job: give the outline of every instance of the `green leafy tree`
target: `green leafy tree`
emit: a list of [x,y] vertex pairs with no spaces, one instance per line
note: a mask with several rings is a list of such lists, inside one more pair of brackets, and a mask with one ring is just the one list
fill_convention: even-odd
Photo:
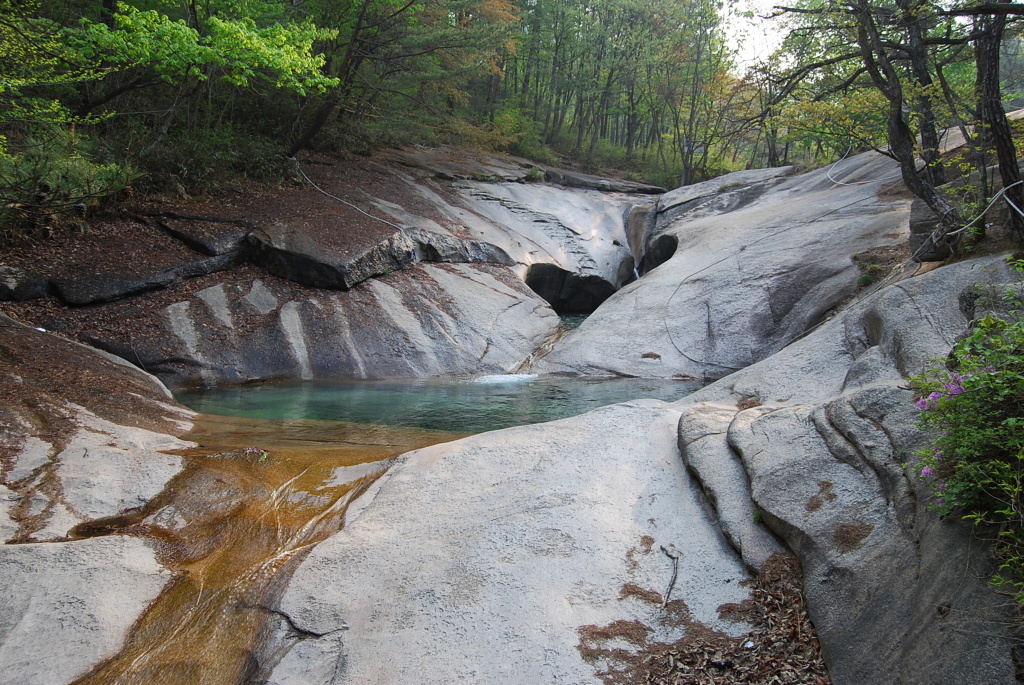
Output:
[[[810,97],[815,101],[867,88],[881,95],[885,102],[886,153],[899,162],[904,184],[939,216],[942,235],[959,236],[968,208],[940,189],[950,178],[941,150],[939,132],[944,127],[960,126],[967,137],[977,171],[983,172],[990,161],[986,151],[993,150],[1007,196],[1018,206],[1024,205],[1013,140],[1002,104],[999,77],[999,50],[1009,17],[1017,16],[1020,7],[1004,3],[929,4],[917,0],[817,0],[782,9],[797,24],[790,44],[808,48],[802,52],[790,52],[794,59],[778,90],[780,100],[797,96],[800,89],[818,91]],[[990,195],[985,173],[978,174],[976,198],[980,205]],[[950,76],[974,61],[966,82]],[[1024,238],[1024,224],[1018,216],[1011,216],[1011,223]]]

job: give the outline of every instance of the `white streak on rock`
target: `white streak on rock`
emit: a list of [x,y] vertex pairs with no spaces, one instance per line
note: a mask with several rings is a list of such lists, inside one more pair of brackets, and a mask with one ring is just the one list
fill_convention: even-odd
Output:
[[242,299],[250,305],[255,310],[262,315],[268,314],[278,307],[279,302],[276,296],[268,290],[260,280],[255,280],[253,283],[249,293],[245,295]]
[[300,313],[296,302],[288,302],[280,308],[280,320],[282,329],[288,341],[300,370],[300,379],[305,380],[312,380],[313,376],[309,354],[307,347]]
[[216,380],[208,368],[208,364],[199,348],[199,338],[194,326],[191,316],[189,302],[177,302],[165,308],[166,315],[172,331],[177,335],[185,345],[190,356],[200,364],[200,372],[204,383],[211,384]]
[[35,470],[48,462],[53,448],[51,444],[33,436],[27,436],[22,444],[19,452],[16,456],[14,466],[8,471],[4,471],[4,480],[10,482],[16,482],[24,479],[31,475]]
[[367,374],[364,361],[359,352],[358,346],[355,340],[344,308],[340,302],[335,304],[335,311],[334,318],[339,331],[346,347],[346,350],[355,364],[358,370],[358,377],[362,379],[367,379]]
[[403,355],[403,360],[417,376],[431,375],[430,370],[444,368],[434,352],[436,345],[424,332],[422,322],[414,312],[410,311],[396,290],[377,279],[369,283],[369,287],[379,303],[381,312],[393,321],[396,328],[405,333],[409,340],[410,348],[407,355]]
[[215,317],[229,329],[233,330],[234,326],[229,307],[229,305],[223,284],[218,285],[199,291],[197,295],[209,308]]

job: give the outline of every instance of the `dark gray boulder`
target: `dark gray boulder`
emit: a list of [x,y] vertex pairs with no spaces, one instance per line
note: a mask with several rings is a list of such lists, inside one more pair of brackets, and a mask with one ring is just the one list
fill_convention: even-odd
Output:
[[97,315],[146,321],[130,332],[108,330],[84,322],[83,335],[95,345],[133,361],[173,386],[195,383],[240,382],[257,379],[301,379],[421,377],[510,372],[556,332],[559,322],[553,311],[504,266],[460,264],[420,264],[410,269],[367,281],[347,291],[315,291],[250,270],[228,276],[212,275],[193,284],[179,295],[174,289],[141,303],[125,302]]
[[209,256],[219,256],[240,251],[245,247],[245,240],[251,229],[244,221],[215,220],[210,218],[175,215],[163,215],[158,219],[147,220],[196,251]]
[[316,288],[346,290],[370,278],[409,268],[421,262],[512,264],[510,257],[500,248],[481,241],[466,240],[417,228],[402,228],[383,240],[361,249],[331,249],[306,233],[288,226],[278,224],[255,230],[248,236],[252,246],[250,260],[275,275],[294,282]]
[[79,276],[60,277],[53,279],[52,284],[59,298],[69,305],[77,306],[114,301],[150,291],[169,287],[187,279],[227,270],[239,264],[241,255],[236,251],[222,255],[213,256],[182,263],[171,268],[128,275],[114,272],[96,273]]

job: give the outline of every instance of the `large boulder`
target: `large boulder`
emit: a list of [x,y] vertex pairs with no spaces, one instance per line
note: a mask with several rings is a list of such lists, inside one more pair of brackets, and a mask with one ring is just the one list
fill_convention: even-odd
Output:
[[687,206],[691,207],[700,201],[716,200],[720,201],[734,191],[742,190],[741,196],[747,198],[759,195],[793,171],[791,166],[746,170],[733,172],[710,180],[680,187],[665,193],[658,200],[657,207],[658,213],[664,213]]
[[339,249],[319,242],[307,232],[278,224],[253,231],[249,236],[253,249],[250,259],[274,275],[309,287],[346,290],[367,279],[410,267],[421,262],[513,264],[511,258],[499,248],[484,242],[459,239],[445,232],[435,232],[413,227],[399,227],[390,237],[361,249]]
[[927,509],[927,494],[903,465],[926,438],[916,427],[912,393],[904,377],[919,373],[932,358],[944,356],[966,325],[956,297],[963,288],[998,271],[999,261],[987,259],[946,267],[884,289],[770,358],[719,381],[675,404],[681,409],[680,444],[684,458],[714,502],[723,527],[748,563],[756,563],[773,548],[751,521],[751,502],[770,529],[801,559],[805,574],[805,594],[832,677],[837,685],[863,683],[1014,683],[1013,641],[1004,601],[985,581],[995,565],[968,525],[955,519],[940,520]]
[[548,182],[568,187],[587,188],[609,192],[630,193],[654,195],[660,195],[666,192],[665,188],[653,185],[615,179],[610,179],[568,170],[551,168],[545,171],[545,178]]
[[850,256],[867,249],[904,243],[907,236],[908,199],[881,195],[879,189],[896,168],[892,160],[867,152],[835,167],[783,179],[771,175],[755,189],[728,186],[712,200],[663,211],[654,232],[659,236],[649,245],[672,255],[667,261],[619,291],[534,366],[541,372],[625,375],[647,377],[716,379],[770,356],[823,320],[837,305],[858,291],[860,271]]
[[917,198],[913,201],[910,219],[910,230],[909,245],[913,258],[919,262],[940,261],[950,256],[952,252],[951,247],[945,241],[935,242],[934,235],[939,226],[939,218],[927,205],[923,200]]
[[[420,264],[413,268],[367,281],[347,291],[310,290],[250,268],[191,281],[187,288],[169,289],[148,298],[66,313],[55,324],[162,377],[172,387],[193,383],[240,382],[255,379],[303,379],[425,377],[511,372],[559,329],[558,316],[505,267],[462,264]],[[139,322],[131,327],[103,325],[110,320]]]
[[659,401],[642,400],[596,410],[580,417],[489,433],[409,453],[350,508],[344,529],[314,549],[293,575],[279,607],[283,617],[275,648],[289,650],[266,681],[277,685],[333,683],[601,683],[598,671],[613,664],[584,660],[586,647],[624,654],[654,642],[671,642],[694,631],[718,630],[741,635],[747,626],[721,617],[720,606],[749,599],[749,591],[741,582],[749,576],[708,515],[680,459],[673,439],[678,413]]

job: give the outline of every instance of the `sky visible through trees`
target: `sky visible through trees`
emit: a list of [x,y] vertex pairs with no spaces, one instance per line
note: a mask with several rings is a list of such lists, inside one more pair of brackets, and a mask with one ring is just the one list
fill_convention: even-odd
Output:
[[[951,198],[934,190],[950,178],[1010,158],[1013,132],[1000,112],[1019,92],[1013,74],[1020,74],[1019,5],[959,0],[931,4],[913,0],[574,0],[69,0],[0,0],[0,223],[7,238],[42,232],[74,215],[89,214],[125,190],[215,189],[229,177],[274,181],[290,174],[290,156],[312,149],[362,154],[387,145],[455,143],[526,156],[539,164],[572,164],[587,170],[611,169],[670,188],[751,167],[822,164],[855,150],[875,149],[899,159],[909,187],[952,224],[994,191],[984,184],[968,197]],[[935,132],[949,126],[971,131],[968,156],[945,161],[935,148]],[[919,156],[929,162],[923,173],[913,168]]]

